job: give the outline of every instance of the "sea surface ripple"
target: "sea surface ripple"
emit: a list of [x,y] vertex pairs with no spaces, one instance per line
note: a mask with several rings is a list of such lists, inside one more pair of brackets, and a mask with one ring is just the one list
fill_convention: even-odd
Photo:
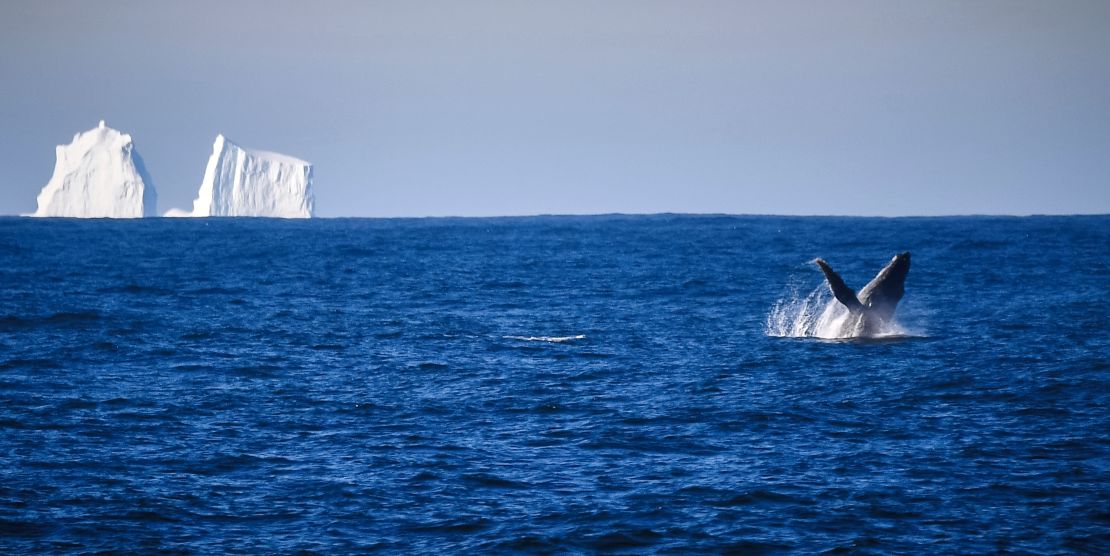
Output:
[[[100,221],[0,218],[0,551],[6,553],[81,552],[686,553],[690,552],[1015,553],[1110,553],[1110,217],[864,219],[645,215],[641,216],[286,221],[242,219]],[[901,249],[914,252],[898,322],[915,333],[886,341],[828,341],[768,334],[768,316],[777,304],[824,287],[811,259],[825,257],[857,289]]]

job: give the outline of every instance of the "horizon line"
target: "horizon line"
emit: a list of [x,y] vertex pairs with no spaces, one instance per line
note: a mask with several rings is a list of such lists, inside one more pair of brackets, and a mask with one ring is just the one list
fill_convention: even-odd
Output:
[[1110,217],[1110,212],[1072,213],[962,213],[940,214],[897,214],[893,215],[861,214],[808,213],[804,214],[772,213],[682,212],[664,211],[660,212],[543,213],[472,215],[427,215],[405,216],[314,216],[307,218],[292,218],[257,216],[211,216],[180,218],[169,217],[162,215],[130,218],[35,216],[31,214],[0,214],[0,218],[57,219],[76,220],[150,220],[167,219],[176,220],[256,218],[274,220],[329,220],[346,219],[407,220],[430,219],[488,219],[543,218],[608,217],[653,217],[668,216],[691,217],[746,217],[769,218],[845,218],[868,219],[912,219],[935,218],[1023,218],[1046,217]]

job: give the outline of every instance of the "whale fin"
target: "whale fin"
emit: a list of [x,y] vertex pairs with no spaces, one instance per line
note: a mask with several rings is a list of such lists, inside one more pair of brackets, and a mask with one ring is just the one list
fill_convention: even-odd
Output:
[[821,269],[836,299],[846,306],[851,312],[857,312],[863,310],[863,305],[858,299],[854,291],[846,285],[842,278],[822,259],[819,258],[814,261]]

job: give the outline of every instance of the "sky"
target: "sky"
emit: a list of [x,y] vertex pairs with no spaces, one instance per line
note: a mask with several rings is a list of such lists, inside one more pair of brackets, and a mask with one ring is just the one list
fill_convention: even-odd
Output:
[[463,216],[676,212],[687,213],[883,215],[1110,213],[1110,1],[653,1],[241,1],[225,2],[6,0],[0,4],[0,169],[0,215],[34,212],[36,195],[54,170],[54,148],[101,120],[132,136],[159,193],[159,211],[191,207],[218,132],[247,148],[285,153],[314,163],[317,216]]

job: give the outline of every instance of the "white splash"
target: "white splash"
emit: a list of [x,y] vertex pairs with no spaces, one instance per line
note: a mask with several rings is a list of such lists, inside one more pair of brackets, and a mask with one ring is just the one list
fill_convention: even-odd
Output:
[[[764,331],[768,336],[779,337],[834,339],[846,339],[863,337],[859,329],[845,328],[846,320],[852,317],[844,305],[834,299],[826,286],[819,285],[803,298],[796,289],[788,296],[776,302],[767,317]],[[869,338],[891,338],[915,336],[894,320],[885,324],[879,333],[865,336]]]

